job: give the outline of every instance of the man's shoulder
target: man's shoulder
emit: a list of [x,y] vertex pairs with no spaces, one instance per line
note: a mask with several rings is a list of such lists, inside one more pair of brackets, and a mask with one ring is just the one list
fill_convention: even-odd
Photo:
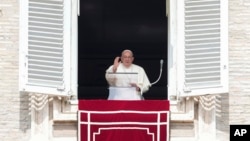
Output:
[[140,69],[144,70],[143,67],[140,66],[136,64],[132,64],[134,68]]

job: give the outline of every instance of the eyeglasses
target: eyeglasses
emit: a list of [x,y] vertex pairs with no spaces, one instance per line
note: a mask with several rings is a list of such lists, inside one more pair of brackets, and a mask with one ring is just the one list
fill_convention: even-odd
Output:
[[122,56],[122,58],[127,59],[132,59],[134,57],[130,56]]

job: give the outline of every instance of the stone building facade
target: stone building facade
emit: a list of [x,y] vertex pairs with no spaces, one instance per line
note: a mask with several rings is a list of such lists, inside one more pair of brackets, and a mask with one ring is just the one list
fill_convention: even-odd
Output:
[[19,13],[19,0],[5,0],[0,2],[0,35],[0,52],[1,59],[0,63],[1,69],[0,74],[1,78],[0,83],[0,88],[1,88],[0,92],[2,96],[1,101],[1,121],[0,126],[1,124],[0,134],[2,140],[28,140],[30,133],[30,128],[31,122],[30,124],[29,107],[28,103],[29,99],[28,96],[22,95],[19,94],[18,86],[19,84],[18,79],[18,75],[19,67],[18,69],[19,57]]
[[[0,105],[1,109],[0,118],[0,137],[2,141],[10,141],[14,140],[18,141],[39,140],[77,140],[77,124],[76,111],[77,103],[68,104],[64,98],[55,96],[27,94],[21,94],[19,90],[19,46],[20,38],[19,34],[20,26],[20,0],[1,0],[0,3],[0,88],[1,100]],[[215,139],[219,141],[229,141],[229,124],[250,124],[250,98],[249,94],[250,76],[250,46],[249,35],[250,27],[250,1],[242,0],[228,0],[228,33],[229,79],[229,91],[227,94],[190,97],[183,100],[187,103],[193,103],[192,116],[191,120],[171,120],[170,131],[170,140],[211,140]],[[179,119],[183,118],[180,115]]]

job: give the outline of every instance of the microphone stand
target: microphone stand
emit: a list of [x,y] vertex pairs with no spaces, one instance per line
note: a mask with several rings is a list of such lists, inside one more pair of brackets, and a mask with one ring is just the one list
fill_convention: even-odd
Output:
[[[157,83],[160,79],[162,74],[163,60],[161,58],[160,63],[160,73],[157,80],[152,83],[151,82],[151,86]],[[141,96],[143,94],[141,89]],[[142,88],[143,90],[143,87]]]
[[157,83],[160,79],[162,74],[163,60],[161,58],[160,63],[160,71],[158,79],[152,83],[151,82],[151,86]]

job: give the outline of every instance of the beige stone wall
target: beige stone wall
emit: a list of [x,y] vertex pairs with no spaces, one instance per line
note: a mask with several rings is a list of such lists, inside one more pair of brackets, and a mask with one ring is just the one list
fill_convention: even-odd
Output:
[[229,112],[230,112],[229,116],[230,124],[250,124],[250,9],[250,0],[230,0],[229,3],[229,61],[229,86],[230,96],[229,101],[230,105]]
[[19,47],[19,0],[0,0],[0,141],[21,141],[28,140],[29,131],[30,127],[30,121],[28,105],[28,97],[24,95],[20,95],[18,89],[18,75],[19,67],[18,69],[19,57],[18,53]]
[[229,124],[229,95],[227,94],[223,94],[225,95],[220,95],[216,96],[215,107],[216,108],[215,112],[216,128],[215,126],[216,132],[216,140],[219,141],[229,141],[229,135],[230,131]]

